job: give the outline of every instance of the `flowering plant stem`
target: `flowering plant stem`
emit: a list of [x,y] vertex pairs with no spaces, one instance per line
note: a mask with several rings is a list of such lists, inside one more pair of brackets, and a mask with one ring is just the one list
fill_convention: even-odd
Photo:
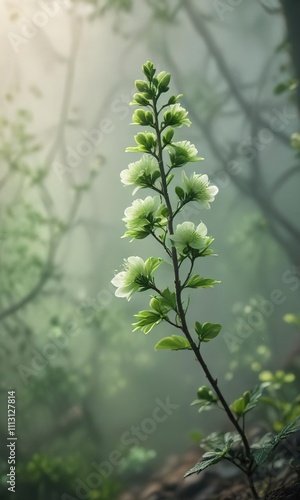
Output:
[[[180,327],[188,341],[205,375],[218,397],[221,404],[229,419],[240,436],[244,447],[246,457],[245,466],[242,470],[247,476],[251,492],[254,499],[260,499],[254,485],[252,474],[254,469],[254,462],[252,457],[249,443],[246,434],[231,410],[218,385],[217,379],[214,378],[210,370],[204,360],[200,351],[200,345],[197,346],[190,332],[186,321],[186,317],[181,297],[182,289],[180,278],[180,266],[176,249],[173,243],[171,251],[171,255],[174,273],[174,281],[178,314],[181,325]],[[157,139],[157,148],[154,154],[158,162],[161,177],[162,195],[165,201],[168,212],[168,230],[170,236],[174,235],[173,220],[176,213],[173,211],[168,191],[167,178],[164,165],[163,156],[163,149],[159,119],[159,113],[157,107],[157,98],[154,98],[152,107],[153,109],[154,121],[153,127],[155,131]],[[193,266],[193,260],[191,266],[191,271]],[[165,244],[162,243],[166,250]]]
[[[188,324],[189,297],[186,305],[183,293],[189,288],[195,289],[212,287],[221,282],[192,273],[196,259],[213,255],[213,250],[209,248],[214,239],[207,235],[207,228],[202,221],[197,226],[191,221],[185,221],[175,227],[174,220],[187,203],[197,202],[208,210],[218,191],[218,186],[211,185],[207,175],[195,173],[189,176],[182,169],[185,165],[202,160],[195,146],[188,141],[173,142],[175,128],[192,125],[187,112],[178,101],[181,96],[172,96],[159,109],[158,101],[162,94],[168,92],[171,75],[164,71],[157,74],[153,64],[148,61],[142,68],[147,80],[136,80],[135,84],[137,91],[131,104],[143,107],[135,110],[132,117],[133,124],[150,128],[151,132],[141,132],[135,135],[136,146],[126,148],[128,152],[143,153],[142,157],[120,173],[123,185],[134,185],[133,195],[140,189],[147,188],[157,193],[154,197],[148,196],[144,199],[135,199],[130,207],[125,210],[123,219],[127,229],[123,237],[142,239],[152,236],[163,248],[171,262],[175,286],[162,290],[157,285],[153,275],[163,262],[162,258],[150,256],[145,262],[141,257],[131,256],[124,260],[123,270],[114,276],[112,283],[117,289],[115,295],[130,300],[134,293],[152,290],[157,295],[151,295],[150,309],[139,311],[135,316],[134,331],[139,330],[146,334],[162,322],[166,322],[184,334],[162,338],[155,346],[155,350],[192,350],[212,388],[201,386],[197,392],[197,399],[191,404],[199,406],[199,413],[218,407],[224,411],[234,428],[234,432],[214,433],[202,440],[202,445],[208,450],[197,464],[184,475],[197,474],[223,460],[229,461],[241,470],[247,477],[252,497],[256,500],[260,498],[254,483],[254,474],[259,467],[267,462],[280,442],[300,429],[300,417],[288,423],[275,435],[268,434],[250,445],[245,430],[245,415],[256,408],[262,399],[263,390],[271,384],[267,380],[244,393],[229,405],[203,357],[202,344],[214,340],[221,331],[221,324],[195,322],[193,335]],[[182,170],[182,186],[175,186],[177,206],[172,206],[170,187],[176,169]],[[188,263],[186,274],[182,276],[184,262]],[[170,162],[164,164],[164,159],[168,154]]]

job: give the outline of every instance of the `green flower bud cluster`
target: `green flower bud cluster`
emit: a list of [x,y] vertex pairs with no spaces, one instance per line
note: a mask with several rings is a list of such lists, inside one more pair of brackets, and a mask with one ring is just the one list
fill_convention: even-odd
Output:
[[[183,95],[173,95],[162,104],[157,104],[161,96],[169,90],[171,75],[165,71],[157,73],[152,62],[143,65],[144,80],[137,80],[135,84],[136,90],[131,104],[139,107],[133,114],[132,123],[149,129],[135,135],[136,146],[126,148],[126,152],[143,153],[138,161],[130,163],[120,174],[122,183],[126,186],[132,186],[134,195],[138,190],[147,188],[155,192],[155,196],[137,199],[125,210],[123,219],[127,229],[122,237],[130,237],[131,241],[135,239],[143,239],[152,235],[163,248],[174,263],[174,255],[178,266],[187,258],[190,262],[190,271],[186,279],[182,280],[181,288],[201,288],[214,286],[218,281],[192,274],[194,262],[198,257],[210,255],[214,252],[209,248],[214,238],[207,236],[207,229],[203,222],[199,221],[196,227],[193,222],[186,221],[174,227],[175,218],[188,202],[196,202],[209,209],[219,189],[210,184],[207,175],[194,173],[190,177],[182,170],[182,186],[175,186],[174,193],[178,200],[176,208],[170,205],[169,186],[174,179],[173,170],[204,159],[198,156],[197,148],[188,140],[174,141],[175,129],[184,125],[190,126],[189,114],[178,101]],[[117,288],[116,295],[130,299],[133,293],[152,289],[159,294],[151,297],[151,311],[141,311],[137,317],[139,321],[133,325],[147,333],[164,319],[173,324],[179,323],[176,293],[171,301],[170,294],[174,293],[167,289],[162,292],[157,288],[152,277],[143,271],[144,261],[138,257],[129,257],[124,264],[124,270],[117,274],[112,281]],[[170,312],[174,312],[175,318],[171,319]],[[172,338],[172,346],[177,340]]]

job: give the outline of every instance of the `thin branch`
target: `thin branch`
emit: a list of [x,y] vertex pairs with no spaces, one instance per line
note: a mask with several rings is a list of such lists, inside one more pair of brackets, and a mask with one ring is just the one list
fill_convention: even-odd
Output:
[[72,43],[64,86],[62,102],[60,113],[59,122],[56,130],[56,134],[52,145],[45,161],[46,166],[50,167],[59,148],[64,136],[64,131],[72,96],[72,92],[76,65],[76,61],[79,48],[81,30],[81,26],[79,23],[79,19],[74,16],[73,19],[74,25],[72,25]]
[[[289,258],[296,262],[298,261],[293,250],[289,246],[287,241],[280,233],[277,226],[280,225],[284,231],[288,231],[296,241],[300,241],[300,230],[289,221],[271,202],[271,197],[266,191],[262,191],[257,184],[253,181],[253,177],[248,178],[244,178],[240,175],[231,175],[229,168],[230,162],[222,156],[221,150],[214,136],[208,128],[205,123],[196,112],[192,102],[185,96],[185,101],[190,110],[190,114],[194,122],[199,126],[213,153],[223,167],[223,170],[228,173],[232,181],[242,192],[256,201],[266,215],[269,222],[271,231],[274,237],[287,253]],[[167,48],[165,46],[165,56],[179,85],[182,78]],[[257,154],[253,161],[253,166],[255,171],[259,170],[257,163],[260,160]]]
[[[215,61],[220,72],[231,91],[233,96],[249,120],[253,121],[253,110],[251,105],[244,98],[240,91],[239,87],[233,78],[221,52],[220,51],[215,39],[208,28],[206,23],[195,7],[191,0],[187,0],[182,4],[192,24],[199,36],[203,38]],[[281,131],[274,131],[272,132],[286,145],[290,145],[290,137]],[[259,126],[269,128],[269,123],[264,118],[259,115],[257,119]]]
[[267,5],[266,6],[263,0],[258,0],[258,2],[261,6],[268,14],[273,14],[271,15],[278,14],[282,14],[282,9],[279,7],[275,8],[277,7],[272,8]]
[[24,307],[34,299],[43,288],[45,284],[48,280],[51,274],[52,265],[53,259],[54,249],[53,245],[50,245],[47,260],[44,268],[42,272],[36,285],[32,288],[30,292],[25,295],[22,299],[15,303],[7,307],[7,308],[0,312],[0,321],[2,321],[6,318],[15,313]]
[[[39,278],[35,286],[21,299],[0,312],[0,321],[6,318],[15,313],[30,303],[43,289],[45,285],[51,276],[52,271],[56,254],[59,247],[64,237],[67,233],[67,232],[57,237],[53,237],[49,244],[48,253],[44,268],[41,273]],[[66,224],[68,228],[72,226],[72,223],[75,217],[82,198],[82,192],[77,192],[72,205],[71,206]]]
[[9,179],[10,175],[10,171],[8,170],[2,177],[0,180],[0,190],[4,188],[5,185]]
[[271,195],[274,196],[274,195],[283,185],[285,183],[294,175],[298,173],[300,173],[300,167],[299,165],[295,165],[295,166],[289,169],[288,171],[281,174],[274,184],[271,191]]

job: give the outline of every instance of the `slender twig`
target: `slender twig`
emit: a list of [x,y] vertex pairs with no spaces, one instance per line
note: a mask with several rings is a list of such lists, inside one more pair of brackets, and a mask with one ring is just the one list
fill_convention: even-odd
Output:
[[164,241],[157,237],[154,231],[152,230],[150,230],[150,233],[160,245],[164,246],[163,247],[170,257],[171,257],[171,253],[169,249],[166,245]]

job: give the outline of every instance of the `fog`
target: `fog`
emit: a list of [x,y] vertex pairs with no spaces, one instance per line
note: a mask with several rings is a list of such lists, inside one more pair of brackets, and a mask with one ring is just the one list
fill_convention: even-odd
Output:
[[[299,110],[294,88],[281,93],[275,89],[294,75],[294,67],[286,43],[286,22],[282,12],[271,13],[278,2],[237,2],[234,8],[229,1],[72,1],[6,1],[1,6],[0,90],[1,108],[1,307],[1,407],[5,408],[7,390],[13,388],[17,395],[17,416],[19,481],[25,496],[16,498],[55,499],[72,492],[78,473],[75,466],[56,490],[41,479],[35,483],[26,467],[35,453],[48,457],[62,457],[65,463],[79,451],[83,481],[94,459],[102,463],[116,449],[126,457],[134,441],[124,443],[124,433],[132,436],[132,428],[151,418],[156,407],[170,400],[175,409],[137,444],[146,450],[154,450],[157,457],[145,465],[145,472],[162,464],[170,453],[183,453],[192,446],[191,432],[206,433],[231,427],[220,410],[199,414],[192,404],[199,386],[208,384],[192,352],[153,351],[159,339],[175,333],[171,325],[161,324],[147,334],[133,330],[134,314],[148,307],[149,292],[136,293],[129,302],[114,297],[113,275],[121,270],[123,259],[132,255],[165,257],[154,238],[131,241],[124,237],[124,211],[133,201],[131,186],[124,188],[119,173],[138,158],[137,153],[126,153],[140,127],[132,125],[134,81],[142,78],[142,64],[152,60],[158,70],[171,72],[170,95],[182,93],[181,103],[187,110],[193,125],[176,129],[176,140],[191,140],[205,161],[188,165],[189,172],[205,173],[220,190],[210,210],[191,203],[177,221],[192,220],[196,225],[203,221],[214,238],[215,257],[196,261],[195,272],[222,282],[213,288],[192,291],[188,321],[191,326],[195,321],[220,323],[223,329],[218,338],[202,347],[205,359],[230,402],[256,383],[262,370],[292,369],[289,359],[298,346],[298,329],[284,321],[284,315],[299,311],[299,213],[299,152],[291,147],[291,135],[299,131]],[[160,270],[163,282],[173,284],[171,264],[164,264]],[[1,436],[6,439],[6,412],[1,410]],[[116,467],[112,477],[126,485],[123,475]],[[5,477],[7,462],[4,455],[0,473]],[[152,193],[141,189],[136,197],[143,198]],[[113,493],[88,498],[115,498]]]

